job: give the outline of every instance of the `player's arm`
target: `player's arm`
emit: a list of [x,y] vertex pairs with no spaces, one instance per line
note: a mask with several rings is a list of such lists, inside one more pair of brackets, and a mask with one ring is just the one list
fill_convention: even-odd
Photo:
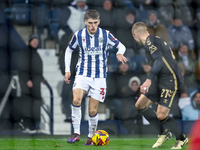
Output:
[[70,80],[69,79],[71,75],[70,69],[71,61],[72,52],[75,50],[78,44],[77,38],[76,36],[76,32],[75,34],[72,38],[67,48],[66,47],[65,56],[65,75],[64,79],[67,84],[70,84]]
[[109,32],[108,39],[108,44],[109,44],[118,49],[117,54],[116,52],[116,56],[118,60],[119,61],[123,63],[128,61],[127,60],[125,56],[123,54],[125,53],[126,49],[124,45],[118,40],[110,33]]
[[158,74],[161,69],[163,63],[162,58],[162,51],[161,53],[159,42],[155,41],[151,41],[152,44],[148,47],[152,57],[154,60],[154,62],[151,70],[149,75],[146,80],[140,87],[141,93],[145,93],[148,92],[149,88],[151,84],[152,79]]
[[151,43],[153,44],[149,46],[149,48],[151,55],[154,60],[154,62],[152,68],[148,77],[148,79],[152,80],[159,72],[160,71],[163,64],[162,55],[162,53],[161,48],[159,42],[161,41],[155,38],[155,40]]
[[125,53],[126,49],[124,45],[120,42],[119,41],[118,47],[117,45],[118,50],[116,54],[116,56],[118,60],[118,61],[122,62],[123,65],[126,61],[127,63],[127,60],[125,56],[123,54]]

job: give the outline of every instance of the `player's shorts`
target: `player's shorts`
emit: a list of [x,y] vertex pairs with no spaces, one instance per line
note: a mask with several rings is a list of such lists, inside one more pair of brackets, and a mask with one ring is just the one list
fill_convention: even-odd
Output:
[[105,98],[107,85],[106,84],[106,79],[104,78],[97,78],[87,77],[78,75],[75,77],[74,86],[73,84],[73,89],[78,89],[76,88],[82,89],[88,92],[87,95],[90,96],[95,99],[101,102],[104,102]]
[[175,102],[179,100],[179,95],[180,95],[177,85],[178,87],[176,80],[173,79],[165,81],[161,82],[156,81],[158,80],[153,80],[149,89],[148,93],[143,94],[153,102],[157,102],[159,104],[168,108],[172,108],[171,107],[174,101]]

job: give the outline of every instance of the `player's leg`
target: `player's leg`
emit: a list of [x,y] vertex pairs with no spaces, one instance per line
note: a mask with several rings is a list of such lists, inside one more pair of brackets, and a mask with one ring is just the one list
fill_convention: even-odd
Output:
[[160,105],[158,105],[157,112],[157,116],[158,118],[161,122],[162,123],[176,136],[176,142],[172,148],[170,149],[182,149],[183,146],[188,143],[188,139],[180,130],[177,123],[173,118],[168,115],[170,111],[170,109],[164,106]]
[[99,101],[91,97],[90,96],[89,105],[89,111],[88,109],[89,113],[88,123],[89,125],[89,131],[88,138],[85,144],[86,145],[93,145],[92,138],[94,132],[96,131],[98,123],[98,115],[97,111],[99,103]]
[[73,89],[73,95],[72,110],[72,115],[71,113],[72,119],[72,123],[74,131],[74,133],[71,138],[68,139],[69,144],[70,143],[73,143],[80,140],[80,136],[79,138],[80,132],[80,125],[82,113],[81,110],[81,103],[83,98],[86,93],[86,91],[82,89],[76,88],[77,89]]
[[89,145],[93,144],[91,139],[93,135],[94,132],[96,131],[98,122],[98,116],[97,111],[99,103],[100,102],[104,102],[106,93],[106,79],[104,78],[94,78],[92,82],[90,82],[90,87],[91,85],[89,92],[88,91],[88,96],[90,96],[89,105],[89,120],[88,118],[89,130],[88,139],[85,145]]
[[138,110],[150,123],[151,124],[157,129],[159,133],[163,133],[164,132],[164,128],[163,126],[157,118],[156,112],[152,109],[149,107],[148,107],[152,102],[152,101],[148,99],[145,95],[141,95],[137,101],[135,105]]
[[136,107],[141,114],[148,120],[150,124],[154,126],[158,131],[161,134],[158,137],[158,139],[154,145],[153,144],[152,148],[156,148],[162,145],[164,142],[172,137],[172,135],[167,129],[166,130],[164,126],[158,119],[155,111],[149,107],[148,106],[153,102],[149,100],[145,95],[141,95],[137,102],[136,103]]

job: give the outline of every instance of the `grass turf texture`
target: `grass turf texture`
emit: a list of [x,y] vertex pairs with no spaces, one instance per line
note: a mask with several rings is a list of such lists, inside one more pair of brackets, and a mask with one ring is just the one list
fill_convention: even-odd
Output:
[[[0,150],[80,150],[112,150],[110,149],[117,150],[152,150],[152,146],[156,141],[157,140],[156,136],[138,136],[134,135],[118,136],[110,136],[110,140],[108,145],[106,146],[83,146],[86,141],[86,139],[87,135],[82,135],[80,141],[75,143],[76,144],[67,143],[67,139],[71,136],[0,136]],[[175,142],[175,138],[172,138],[164,143],[161,147],[157,148],[160,150],[169,150],[173,146]],[[183,150],[187,150],[187,145],[183,147]]]

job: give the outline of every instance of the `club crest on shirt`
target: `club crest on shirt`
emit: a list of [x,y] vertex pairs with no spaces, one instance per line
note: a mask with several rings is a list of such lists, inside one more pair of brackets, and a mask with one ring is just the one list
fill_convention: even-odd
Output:
[[103,37],[99,37],[99,43],[102,43],[103,41]]
[[85,38],[82,39],[84,43],[86,40]]
[[153,54],[157,49],[157,47],[153,45],[152,44],[149,48],[151,54]]

